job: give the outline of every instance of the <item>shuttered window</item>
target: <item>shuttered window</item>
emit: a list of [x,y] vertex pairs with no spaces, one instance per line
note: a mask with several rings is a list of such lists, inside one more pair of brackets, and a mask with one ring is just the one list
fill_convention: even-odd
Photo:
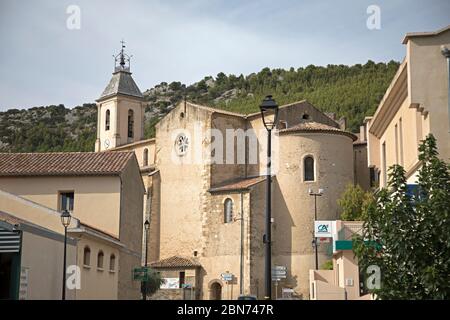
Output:
[[9,231],[5,229],[0,228],[0,253],[12,253],[19,252],[21,243],[20,232],[16,231]]

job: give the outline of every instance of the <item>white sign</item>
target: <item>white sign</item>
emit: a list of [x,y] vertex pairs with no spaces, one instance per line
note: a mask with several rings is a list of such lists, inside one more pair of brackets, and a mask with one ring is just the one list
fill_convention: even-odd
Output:
[[286,278],[287,268],[286,266],[276,266],[272,267],[272,281],[278,281],[282,279]]
[[221,276],[222,280],[225,281],[232,281],[233,279],[233,274],[229,273],[222,273]]
[[19,300],[26,300],[28,296],[28,288],[29,272],[29,268],[25,267],[21,267],[20,279],[19,290]]
[[330,237],[331,239],[333,232],[333,221],[315,221],[314,226],[314,236],[317,238],[323,238]]
[[164,283],[159,287],[162,289],[178,289],[179,287],[179,278],[164,278]]

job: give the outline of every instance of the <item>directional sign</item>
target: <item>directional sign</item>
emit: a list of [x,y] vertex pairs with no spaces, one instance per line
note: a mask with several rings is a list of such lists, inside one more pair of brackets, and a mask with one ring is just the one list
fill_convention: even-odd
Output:
[[139,268],[134,268],[133,271],[133,280],[140,281],[147,281],[149,277],[149,268],[147,267],[141,267]]
[[221,276],[222,280],[225,281],[232,281],[233,279],[233,274],[231,273],[222,273]]
[[282,279],[286,278],[287,271],[287,267],[285,266],[274,266],[272,269],[272,281],[278,281]]

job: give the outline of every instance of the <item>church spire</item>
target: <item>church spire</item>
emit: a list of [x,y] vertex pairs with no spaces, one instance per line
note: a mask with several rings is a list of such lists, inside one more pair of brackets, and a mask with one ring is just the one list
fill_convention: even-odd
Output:
[[132,56],[127,55],[124,51],[125,47],[125,43],[123,39],[121,42],[121,48],[120,52],[116,55],[113,56],[115,60],[115,63],[114,72],[124,71],[126,72],[130,72],[130,60]]

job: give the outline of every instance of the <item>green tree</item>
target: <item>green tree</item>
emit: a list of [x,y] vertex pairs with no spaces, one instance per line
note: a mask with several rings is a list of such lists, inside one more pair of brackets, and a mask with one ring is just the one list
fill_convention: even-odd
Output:
[[365,214],[369,206],[373,201],[373,194],[370,192],[366,192],[358,185],[348,184],[345,189],[341,197],[338,201],[339,206],[342,208],[341,219],[347,221],[364,220]]
[[370,265],[377,265],[381,272],[381,287],[371,290],[379,299],[450,299],[450,167],[438,157],[435,137],[429,135],[422,143],[419,148],[419,156],[422,166],[419,172],[417,191],[414,195],[407,191],[405,172],[401,166],[396,165],[390,168],[388,188],[383,189],[377,194],[375,203],[368,208],[366,220],[363,225],[363,235],[355,237],[354,252],[360,263],[360,267],[363,271]]
[[146,290],[147,296],[150,296],[154,294],[160,287],[164,282],[164,279],[162,279],[160,273],[159,273],[154,270],[150,268],[149,267],[148,276],[148,280],[143,282],[142,283],[142,289],[144,289],[146,285]]

